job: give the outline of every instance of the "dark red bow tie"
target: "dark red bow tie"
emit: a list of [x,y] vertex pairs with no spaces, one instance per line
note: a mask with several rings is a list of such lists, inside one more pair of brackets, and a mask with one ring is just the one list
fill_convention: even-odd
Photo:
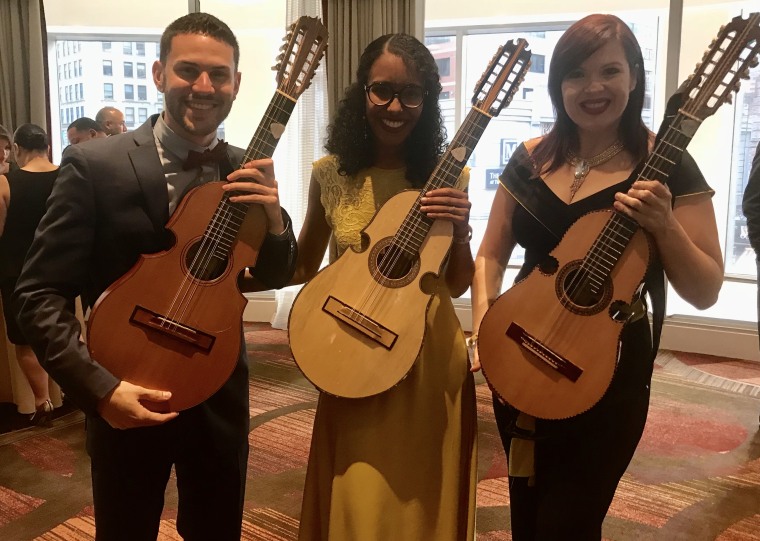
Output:
[[186,159],[182,166],[183,170],[189,170],[201,166],[206,163],[218,163],[227,159],[227,149],[228,143],[220,140],[216,146],[212,149],[208,149],[203,152],[201,152],[190,150]]

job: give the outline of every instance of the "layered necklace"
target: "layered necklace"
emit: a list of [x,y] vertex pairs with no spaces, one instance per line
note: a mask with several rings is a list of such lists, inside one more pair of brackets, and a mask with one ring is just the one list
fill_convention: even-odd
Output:
[[574,177],[570,189],[570,201],[572,201],[592,168],[605,163],[611,159],[623,150],[624,146],[620,141],[616,141],[602,152],[592,157],[587,159],[579,157],[573,151],[567,150],[567,160],[574,169]]

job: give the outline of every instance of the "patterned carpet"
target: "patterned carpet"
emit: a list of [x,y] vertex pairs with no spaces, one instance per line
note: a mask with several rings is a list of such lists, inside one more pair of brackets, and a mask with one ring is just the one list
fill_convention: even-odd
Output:
[[[757,429],[760,410],[760,366],[747,362],[664,352],[658,358],[648,425],[634,461],[623,479],[604,527],[605,539],[618,541],[663,540],[743,541],[760,539],[760,436]],[[301,493],[317,394],[290,360],[285,333],[259,324],[246,329],[252,359],[250,456],[243,539],[274,541],[296,540]],[[82,414],[75,412],[56,419],[50,427],[24,429],[0,435],[0,541],[84,541],[94,539],[88,460],[84,451]],[[487,385],[478,379],[479,438],[478,541],[510,540],[506,464],[494,423]],[[159,540],[180,540],[175,530],[176,488],[170,484]]]

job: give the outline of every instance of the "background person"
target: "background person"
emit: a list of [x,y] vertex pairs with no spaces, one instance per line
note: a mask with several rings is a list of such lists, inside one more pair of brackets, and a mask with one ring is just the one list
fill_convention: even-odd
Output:
[[95,120],[101,126],[102,130],[107,135],[116,135],[127,132],[127,127],[125,121],[125,117],[123,112],[116,108],[111,106],[107,106],[102,108],[97,112]]
[[[654,138],[641,121],[645,82],[641,50],[629,27],[615,15],[589,15],[572,25],[557,42],[551,61],[548,79],[549,94],[556,113],[556,122],[546,136],[525,142],[514,153],[501,176],[501,186],[495,196],[484,238],[477,254],[473,289],[473,329],[477,330],[487,308],[499,294],[505,270],[515,244],[525,247],[525,261],[516,279],[521,280],[554,249],[568,227],[587,212],[611,207],[635,220],[653,237],[656,248],[651,269],[645,279],[645,290],[654,300],[653,313],[664,312],[664,289],[662,268],[679,295],[699,309],[715,303],[724,275],[710,188],[687,152],[665,186],[657,181],[629,181],[633,168],[647,156]],[[619,358],[613,381],[603,398],[587,412],[565,420],[530,419],[494,398],[495,415],[510,466],[509,489],[513,540],[564,539],[599,540],[604,517],[641,436],[647,416],[651,376],[656,353],[644,304],[639,318],[628,322],[622,331]],[[535,422],[534,443],[513,428],[530,429]],[[576,174],[580,159],[592,165]]]
[[32,424],[41,424],[48,420],[54,410],[49,391],[49,376],[42,367],[17,322],[17,312],[13,309],[11,299],[28,250],[32,243],[35,231],[45,212],[47,199],[60,169],[48,159],[49,143],[47,135],[41,127],[33,124],[24,124],[17,129],[14,135],[14,152],[19,168],[0,177],[0,290],[8,339],[14,346],[19,367],[27,380],[34,396],[35,411],[29,416]]
[[70,124],[67,129],[67,137],[69,144],[74,145],[93,139],[108,137],[104,131],[99,123],[92,119],[87,117],[81,117]]

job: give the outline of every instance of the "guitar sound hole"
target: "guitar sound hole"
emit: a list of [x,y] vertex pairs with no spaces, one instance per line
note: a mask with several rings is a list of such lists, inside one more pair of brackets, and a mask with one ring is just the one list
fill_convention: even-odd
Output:
[[567,297],[575,304],[581,307],[587,308],[596,305],[603,298],[604,289],[599,287],[593,282],[593,278],[587,272],[577,269],[566,274],[564,278],[563,288]]
[[390,244],[379,251],[376,264],[379,271],[385,278],[392,280],[400,280],[409,274],[413,267],[415,260],[405,252],[392,244]]
[[205,243],[200,240],[190,246],[185,255],[185,265],[190,275],[199,280],[204,281],[212,281],[217,279],[223,275],[228,265],[228,259],[218,254],[208,242]]
[[603,278],[582,268],[582,260],[576,260],[563,266],[555,282],[556,294],[561,303],[567,310],[580,315],[591,315],[601,312],[612,300],[612,288],[609,278]]

